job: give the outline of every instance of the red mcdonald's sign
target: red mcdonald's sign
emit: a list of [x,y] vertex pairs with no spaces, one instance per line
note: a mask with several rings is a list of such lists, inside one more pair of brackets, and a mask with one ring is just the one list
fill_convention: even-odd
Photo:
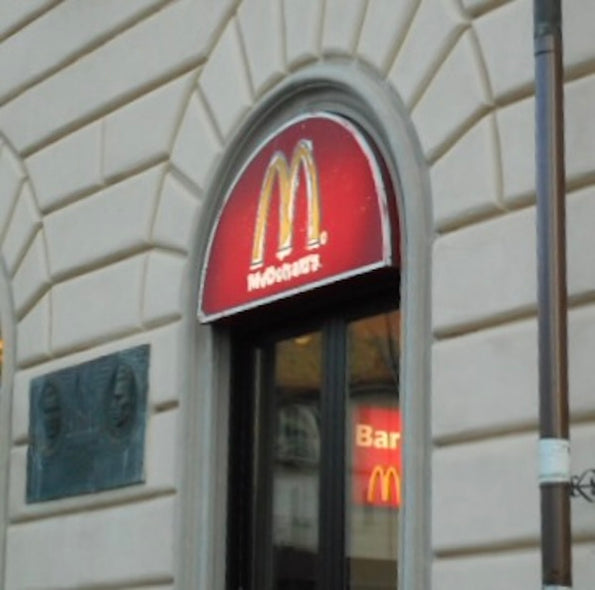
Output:
[[382,169],[373,148],[362,132],[347,119],[334,115],[322,113],[293,119],[266,141],[242,169],[228,192],[210,237],[200,285],[199,316],[203,321],[213,320],[312,288],[374,269],[394,265],[396,256],[392,247],[386,188]]
[[355,504],[362,505],[399,507],[401,503],[402,479],[401,440],[401,418],[399,409],[373,406],[361,406],[356,408],[354,416],[353,467],[353,500]]

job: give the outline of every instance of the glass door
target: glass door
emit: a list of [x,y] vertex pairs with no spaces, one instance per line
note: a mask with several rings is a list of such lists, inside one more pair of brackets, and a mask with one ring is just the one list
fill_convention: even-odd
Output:
[[271,565],[272,588],[287,590],[308,590],[316,588],[316,581],[320,565],[319,531],[321,444],[321,332],[312,332],[276,342],[274,346],[275,365],[273,395],[275,434],[271,474],[272,482],[272,531],[273,561]]
[[402,482],[401,439],[402,433],[398,391],[399,351],[397,336],[400,332],[398,312],[377,315],[352,322],[348,326],[348,417],[347,456],[349,462],[346,473],[346,551],[349,567],[349,583],[346,587],[352,590],[388,590],[397,588],[398,532]]
[[398,518],[402,472],[400,458],[401,427],[398,399],[398,310],[351,321],[341,315],[324,320],[317,329],[298,331],[278,337],[261,335],[240,348],[241,363],[233,398],[244,396],[231,428],[236,429],[236,450],[231,452],[230,520],[229,541],[232,570],[228,577],[230,588],[249,590],[388,590],[397,588]]

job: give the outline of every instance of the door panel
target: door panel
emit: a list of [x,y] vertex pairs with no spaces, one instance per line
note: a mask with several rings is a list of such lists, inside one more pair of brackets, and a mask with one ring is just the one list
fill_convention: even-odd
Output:
[[273,545],[274,549],[273,588],[281,590],[309,590],[315,588],[319,562],[319,520],[320,460],[321,441],[320,436],[321,357],[321,332],[300,335],[277,342],[274,347],[275,365],[274,397],[276,430],[272,479]]
[[[230,540],[242,573],[230,576],[230,587],[257,590],[396,590],[397,582],[398,531],[401,481],[400,446],[401,427],[398,400],[398,311],[350,321],[338,314],[323,321],[317,331],[287,333],[279,338],[260,334],[243,353],[249,360],[253,402],[243,404],[253,417],[243,416],[237,438],[249,447],[230,456],[239,492],[251,498],[250,502],[230,501],[230,510],[252,508],[249,517],[231,514],[233,521],[244,524],[231,529],[238,537]],[[251,457],[251,474],[236,463],[240,456]],[[235,380],[244,395],[248,388],[241,376]],[[250,547],[242,547],[240,539],[251,539]],[[239,530],[242,526],[252,529],[246,533]]]
[[401,464],[401,426],[398,390],[399,357],[398,350],[399,315],[397,311],[360,319],[348,325],[348,344],[349,350],[348,417],[346,519],[347,556],[349,563],[349,589],[354,590],[392,590],[397,588],[398,529],[402,471]]

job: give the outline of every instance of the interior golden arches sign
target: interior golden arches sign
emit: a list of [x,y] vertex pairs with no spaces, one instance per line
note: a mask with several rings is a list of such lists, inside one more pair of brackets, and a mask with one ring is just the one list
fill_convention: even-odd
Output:
[[375,269],[394,265],[385,174],[372,146],[361,131],[348,120],[335,115],[319,113],[291,120],[262,144],[241,170],[227,193],[210,236],[199,291],[199,316],[204,322],[220,318],[335,281]]
[[354,504],[395,507],[400,506],[402,498],[402,440],[401,417],[399,409],[379,406],[358,406],[354,412],[353,439],[353,474],[352,483]]
[[368,504],[380,503],[384,504],[399,505],[401,500],[401,480],[399,474],[394,466],[375,465],[369,477],[366,498]]

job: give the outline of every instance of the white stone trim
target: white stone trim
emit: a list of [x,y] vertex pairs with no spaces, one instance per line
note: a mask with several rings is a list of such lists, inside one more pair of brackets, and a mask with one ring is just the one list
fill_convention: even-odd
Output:
[[[8,524],[9,496],[9,472],[11,441],[12,390],[17,356],[16,351],[17,336],[16,327],[17,322],[14,308],[11,284],[2,251],[0,251],[0,315],[1,337],[3,341],[3,355],[2,378],[0,384],[0,585],[4,580],[5,570],[6,540]],[[21,162],[8,143],[2,141],[0,134],[0,157],[5,161],[10,160],[9,165],[5,167],[3,179],[7,186],[11,186],[14,194],[2,193],[1,197],[9,201],[18,196],[25,178],[25,172]],[[4,209],[5,219],[0,218],[0,230],[11,217],[9,210]]]

